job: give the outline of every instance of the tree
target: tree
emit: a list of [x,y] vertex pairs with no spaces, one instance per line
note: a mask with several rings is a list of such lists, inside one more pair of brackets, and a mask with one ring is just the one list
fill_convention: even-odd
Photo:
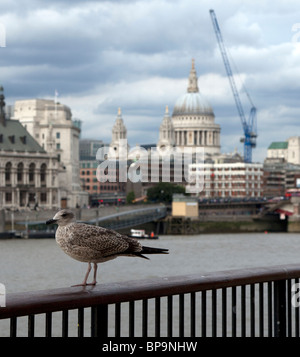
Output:
[[181,193],[184,194],[186,189],[182,186],[166,182],[161,182],[156,185],[148,189],[147,193],[148,201],[157,202],[164,202],[169,203],[173,200],[172,199],[173,194],[177,193]]
[[134,191],[130,191],[127,195],[126,198],[126,202],[129,204],[131,204],[135,198],[135,194]]

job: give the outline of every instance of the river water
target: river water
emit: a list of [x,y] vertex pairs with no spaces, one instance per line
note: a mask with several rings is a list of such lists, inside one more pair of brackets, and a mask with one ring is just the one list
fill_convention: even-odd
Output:
[[[150,246],[169,248],[169,255],[152,255],[150,260],[146,260],[137,258],[123,257],[99,265],[98,274],[98,284],[149,278],[193,274],[201,275],[206,272],[253,267],[300,263],[300,234],[284,233],[250,233],[246,234],[207,234],[192,236],[162,236],[157,240],[143,240],[142,244]],[[35,290],[52,289],[70,286],[81,282],[86,271],[87,265],[74,260],[64,254],[56,244],[54,239],[15,239],[11,240],[0,240],[0,283],[5,285],[6,293],[21,292]]]

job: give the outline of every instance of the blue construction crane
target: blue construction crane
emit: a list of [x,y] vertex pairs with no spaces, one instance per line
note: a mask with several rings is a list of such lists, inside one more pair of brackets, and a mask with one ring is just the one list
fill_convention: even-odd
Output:
[[244,137],[240,139],[244,144],[244,160],[247,164],[252,162],[252,148],[256,147],[257,130],[256,129],[256,108],[253,104],[249,94],[245,89],[248,98],[252,107],[251,108],[249,117],[248,121],[246,120],[243,108],[240,99],[236,86],[224,43],[214,10],[210,10],[210,14],[220,49],[223,59],[227,74],[233,94],[239,115],[241,119],[244,133]]

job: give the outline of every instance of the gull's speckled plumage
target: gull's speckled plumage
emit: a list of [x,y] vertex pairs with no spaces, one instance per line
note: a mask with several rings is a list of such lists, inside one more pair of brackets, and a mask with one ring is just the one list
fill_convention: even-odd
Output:
[[100,263],[115,258],[119,255],[132,255],[132,253],[137,253],[142,251],[142,245],[136,240],[120,234],[112,230],[101,227],[86,224],[73,222],[65,226],[59,226],[56,232],[56,241],[65,253],[69,255],[73,258],[83,262],[87,262]]
[[61,210],[50,220],[46,224],[57,223],[58,227],[56,231],[56,241],[63,251],[71,257],[82,262],[86,262],[89,264],[87,273],[83,282],[81,285],[87,285],[87,279],[93,262],[94,266],[94,279],[92,284],[96,285],[97,264],[113,259],[119,256],[136,256],[149,259],[142,254],[153,254],[168,253],[168,249],[154,248],[142,246],[138,240],[119,233],[110,229],[76,222],[73,212],[66,210]]

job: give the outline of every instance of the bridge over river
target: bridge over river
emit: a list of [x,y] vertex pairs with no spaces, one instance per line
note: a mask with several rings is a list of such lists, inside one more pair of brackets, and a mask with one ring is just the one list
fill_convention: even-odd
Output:
[[100,225],[112,229],[118,229],[132,227],[142,224],[155,221],[164,218],[167,214],[167,208],[164,206],[158,205],[160,206],[145,208],[141,208],[129,211],[118,213],[103,217],[98,217],[90,220],[85,223]]
[[[152,205],[149,207],[137,208],[129,210],[107,215],[103,215],[103,211],[93,211],[100,214],[93,218],[82,217],[82,219],[78,219],[79,223],[80,222],[97,225],[115,230],[120,229],[126,229],[124,228],[134,227],[138,225],[157,221],[167,216],[167,207],[163,205]],[[29,220],[24,221],[17,220],[16,222],[18,225],[22,225],[26,227],[26,231],[29,231],[31,236],[36,235],[38,236],[40,232],[50,228],[44,224],[47,219],[41,220]],[[55,231],[50,231],[48,236],[53,236]]]

